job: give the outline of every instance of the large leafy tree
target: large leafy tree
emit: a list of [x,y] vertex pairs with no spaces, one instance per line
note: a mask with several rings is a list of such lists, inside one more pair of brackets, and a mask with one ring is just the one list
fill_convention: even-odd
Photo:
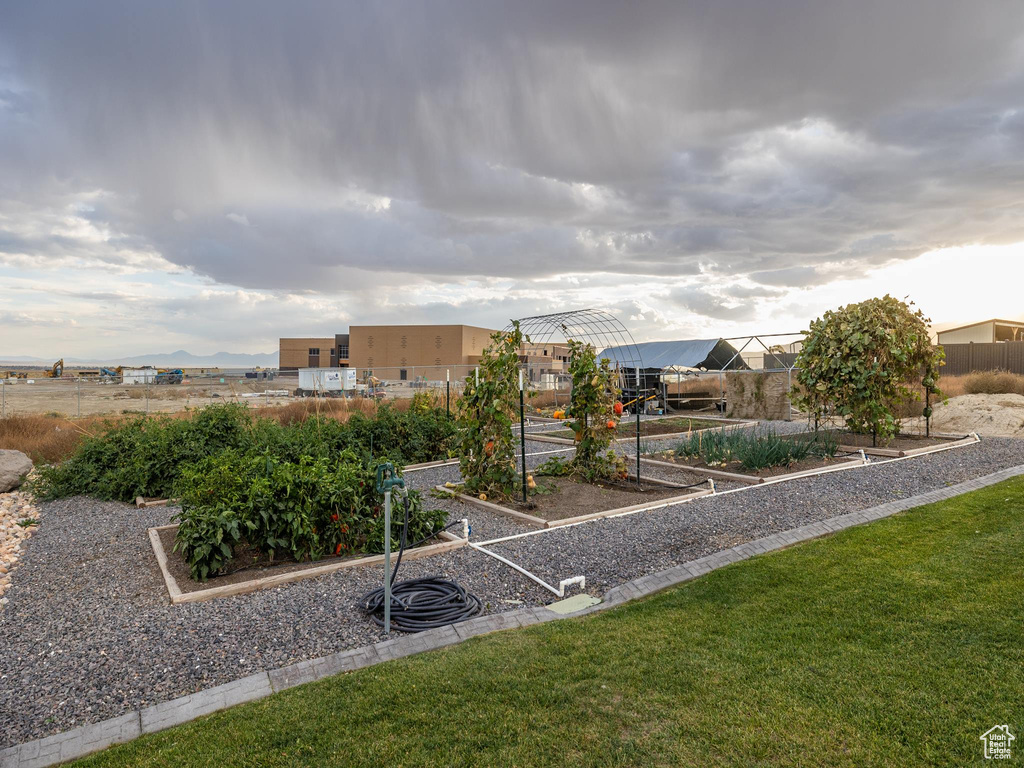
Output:
[[460,467],[466,489],[475,494],[511,495],[515,490],[518,479],[512,425],[517,414],[519,395],[518,385],[519,355],[522,344],[529,341],[515,322],[510,332],[498,332],[492,335],[490,345],[484,350],[479,366],[479,375],[472,371],[467,377],[465,388],[458,404],[458,418],[461,434]]
[[796,362],[796,385],[791,392],[794,404],[819,420],[831,415],[840,416],[851,431],[887,438],[897,434],[900,425],[895,411],[898,404],[920,397],[910,385],[922,385],[941,396],[936,386],[944,356],[941,349],[931,346],[928,318],[904,302],[887,295],[829,311],[811,324]]

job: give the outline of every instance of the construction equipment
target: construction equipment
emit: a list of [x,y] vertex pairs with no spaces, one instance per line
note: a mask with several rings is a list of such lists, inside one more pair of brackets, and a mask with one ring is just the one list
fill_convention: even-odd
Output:
[[53,365],[49,370],[44,372],[44,376],[48,378],[59,378],[62,376],[64,367],[64,361],[63,358],[53,364]]
[[117,368],[113,369],[102,367],[99,374],[105,377],[116,378],[120,377],[122,369],[119,365]]
[[155,384],[181,384],[184,377],[183,369],[158,369],[154,381]]

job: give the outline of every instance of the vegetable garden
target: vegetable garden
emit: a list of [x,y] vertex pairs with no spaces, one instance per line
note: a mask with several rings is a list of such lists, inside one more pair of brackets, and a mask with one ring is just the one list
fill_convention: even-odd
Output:
[[[333,419],[313,418],[287,425],[257,417],[240,405],[205,407],[188,419],[142,417],[108,424],[104,431],[83,441],[66,462],[41,467],[32,489],[43,500],[80,495],[130,502],[138,496],[181,499],[176,546],[189,565],[193,578],[201,581],[225,571],[239,550],[253,551],[267,558],[300,561],[381,551],[384,533],[379,494],[374,491],[375,462],[383,457],[401,464],[447,458],[454,445],[456,430],[454,422],[439,408],[413,408],[401,413],[384,404],[372,418],[357,414],[344,423]],[[419,493],[410,492],[410,538],[415,541],[442,530],[444,513],[424,510]],[[402,520],[393,523],[393,535],[400,535]]]

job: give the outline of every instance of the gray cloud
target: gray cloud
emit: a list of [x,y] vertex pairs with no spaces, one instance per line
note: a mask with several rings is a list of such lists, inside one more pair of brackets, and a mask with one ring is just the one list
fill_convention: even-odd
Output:
[[[1024,6],[1015,2],[748,2],[715,3],[296,3],[103,3],[64,6],[59,15],[39,3],[8,4],[0,21],[0,263],[43,266],[79,259],[118,270],[157,259],[226,285],[268,290],[363,291],[388,283],[609,272],[629,279],[700,282],[669,294],[676,305],[713,319],[743,320],[760,299],[780,298],[777,292],[752,288],[705,289],[740,276],[777,288],[812,286],[949,244],[1024,240],[1024,110],[1024,59],[1020,56]],[[546,311],[558,297],[536,292],[516,305]]]
[[669,292],[669,299],[681,307],[694,313],[717,320],[739,321],[752,319],[756,314],[756,308],[751,302],[735,301],[716,296],[697,286],[688,286],[674,289]]

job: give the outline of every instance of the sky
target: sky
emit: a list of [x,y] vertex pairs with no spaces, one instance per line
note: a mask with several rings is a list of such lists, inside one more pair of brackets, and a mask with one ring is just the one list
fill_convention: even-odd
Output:
[[827,309],[887,293],[912,299],[939,327],[994,317],[1024,318],[1019,286],[1024,264],[1024,3],[1008,0],[634,2],[208,2],[0,2],[0,354],[99,359],[183,348],[194,353],[274,351],[279,336],[330,336],[354,324],[438,322],[503,327],[510,318],[588,307],[614,311],[638,340],[797,332]]

